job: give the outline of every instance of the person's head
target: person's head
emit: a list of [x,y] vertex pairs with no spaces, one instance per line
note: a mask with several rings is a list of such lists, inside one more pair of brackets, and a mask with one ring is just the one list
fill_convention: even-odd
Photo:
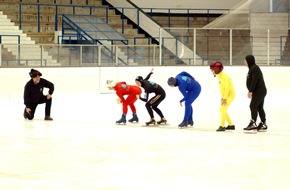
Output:
[[142,86],[143,81],[143,77],[141,76],[137,76],[135,80],[136,85],[138,86]]
[[244,60],[245,65],[249,68],[250,68],[254,65],[256,64],[255,61],[255,57],[252,55],[247,55]]
[[42,72],[41,74],[38,70],[32,69],[31,70],[29,73],[30,76],[34,83],[36,84],[40,82],[40,77],[42,76]]
[[116,84],[117,83],[112,80],[107,80],[107,86],[109,90],[114,90],[116,85]]
[[167,82],[170,87],[173,87],[177,86],[177,81],[174,77],[170,77]]
[[217,61],[214,62],[213,61],[210,65],[210,68],[212,72],[213,75],[215,76],[220,73],[223,69],[223,64],[221,62]]

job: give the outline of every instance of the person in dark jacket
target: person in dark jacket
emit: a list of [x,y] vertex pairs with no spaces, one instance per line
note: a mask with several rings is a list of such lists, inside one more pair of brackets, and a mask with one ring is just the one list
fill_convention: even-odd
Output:
[[[37,106],[40,104],[45,103],[45,120],[53,120],[50,116],[52,100],[52,95],[54,91],[54,84],[47,80],[39,77],[43,76],[42,75],[38,70],[32,69],[31,70],[29,74],[31,78],[26,84],[24,90],[24,105],[25,103],[24,118],[27,119],[31,120],[34,118],[34,114]],[[43,92],[44,88],[48,88],[49,90],[47,95],[44,95]]]
[[184,118],[182,122],[177,126],[181,127],[179,128],[186,127],[189,125],[193,126],[193,111],[192,104],[199,95],[201,91],[201,85],[195,79],[195,78],[188,73],[184,71],[180,73],[174,78],[175,77],[170,77],[167,82],[170,87],[176,87],[178,86],[180,92],[182,93],[183,97],[180,101],[180,105],[182,106],[182,103],[185,102],[185,109]]
[[[146,121],[146,125],[154,124],[155,126],[156,120],[155,122],[153,110],[159,115],[161,119],[156,123],[161,124],[166,124],[167,120],[165,119],[163,114],[161,110],[158,107],[159,104],[165,99],[166,95],[166,94],[163,88],[158,84],[154,82],[150,81],[148,81],[150,77],[153,73],[153,68],[149,74],[148,74],[146,78],[142,79],[144,78],[141,76],[137,76],[135,80],[137,86],[141,86],[144,90],[145,92],[145,96],[143,99],[141,96],[138,98],[147,103],[145,105],[148,112],[150,116],[150,119],[147,123]],[[155,96],[153,97],[148,101],[149,95],[151,93],[155,93]],[[134,119],[134,114],[133,117]]]
[[[266,131],[268,127],[267,128],[266,121],[266,115],[264,109],[264,100],[267,93],[267,89],[264,81],[263,74],[260,68],[255,62],[255,57],[252,55],[247,55],[244,60],[245,64],[249,69],[247,76],[246,84],[248,91],[248,95],[247,95],[251,100],[250,104],[251,116],[251,120],[249,124],[244,130],[251,130]],[[256,122],[258,115],[258,113],[261,120],[261,121],[257,127]]]

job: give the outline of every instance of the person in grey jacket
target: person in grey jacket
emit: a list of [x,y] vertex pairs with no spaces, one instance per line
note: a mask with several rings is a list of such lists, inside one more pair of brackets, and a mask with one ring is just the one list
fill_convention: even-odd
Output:
[[[265,97],[267,93],[267,90],[263,76],[263,74],[260,68],[255,62],[255,57],[252,55],[247,55],[244,60],[245,64],[249,69],[247,76],[246,84],[248,91],[248,96],[251,100],[250,104],[251,116],[251,120],[249,124],[244,130],[248,131],[251,130],[266,131],[268,127],[267,128],[266,121],[266,115],[264,109],[264,103]],[[257,127],[256,122],[258,115],[258,113],[261,120],[261,121]]]

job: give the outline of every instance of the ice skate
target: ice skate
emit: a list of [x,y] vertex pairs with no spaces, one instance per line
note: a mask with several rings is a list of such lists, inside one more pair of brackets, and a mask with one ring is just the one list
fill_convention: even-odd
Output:
[[235,125],[229,125],[224,129],[227,130],[235,130]]
[[162,119],[158,121],[157,124],[166,124],[167,122],[168,121],[164,118],[160,118]]
[[133,117],[129,120],[127,120],[131,123],[135,122],[139,122],[139,120],[137,116],[137,114],[133,114]]
[[145,122],[146,126],[150,125],[151,124],[155,125],[156,123],[155,119],[153,118],[152,118],[147,122]]
[[194,124],[193,120],[189,120],[188,123],[188,125],[193,126]]
[[266,132],[268,128],[268,127],[265,122],[263,123],[264,122],[260,122],[257,128],[258,131],[261,132]]
[[220,126],[216,131],[218,132],[225,131],[226,131],[225,127]]
[[179,124],[178,127],[180,128],[187,127],[189,125],[188,121],[181,121],[183,122]]
[[245,128],[244,129],[245,132],[252,132],[256,133],[257,132],[257,128],[258,128],[254,120],[251,120],[248,126]]
[[117,120],[116,123],[117,124],[126,124],[126,115],[124,114],[123,113],[121,119]]

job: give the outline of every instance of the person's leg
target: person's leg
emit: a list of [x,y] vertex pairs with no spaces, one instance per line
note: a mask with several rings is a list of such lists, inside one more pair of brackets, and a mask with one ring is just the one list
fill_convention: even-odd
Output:
[[258,106],[257,110],[259,114],[259,116],[262,122],[265,123],[266,119],[266,115],[264,109],[264,97]]
[[[133,114],[136,114],[136,109],[134,105],[134,104],[137,99],[136,95],[138,94],[133,94],[133,93],[129,95],[128,96],[124,102],[125,105],[126,103],[127,107],[126,105],[126,110],[127,108],[128,104]],[[127,109],[126,112],[124,113],[124,109],[123,112],[124,114],[128,114],[127,113]]]
[[201,89],[199,85],[198,87],[191,91],[190,91],[188,95],[189,95],[189,99],[186,101],[185,102],[185,113],[184,120],[187,121],[191,119],[192,121],[193,115],[193,111],[192,104],[196,99],[199,95],[201,91]]
[[199,88],[197,88],[189,92],[188,96],[189,96],[188,100],[185,101],[185,110],[183,122],[179,125],[180,127],[185,126],[186,126],[190,123],[188,121],[192,120],[193,116],[193,111],[192,104],[196,99],[199,95],[201,90],[200,86]]
[[259,104],[263,101],[264,96],[260,93],[253,93],[253,94],[250,104],[251,116],[251,120],[247,127],[243,129],[246,130],[256,130],[258,128],[256,124],[256,122],[258,114],[258,108]]
[[165,117],[164,116],[162,112],[158,107],[159,104],[164,100],[165,96],[160,94],[159,94],[155,96],[149,101],[151,105],[153,110],[159,115],[161,119]]
[[152,108],[151,109],[152,104],[151,106],[150,101],[146,102],[145,106],[150,117],[150,118],[154,118],[154,114]]
[[53,120],[50,116],[51,112],[52,98],[48,99],[47,100],[47,96],[42,96],[39,102],[39,104],[41,104],[45,103],[45,120]]
[[[261,109],[260,112],[261,110],[262,117],[263,115],[262,111],[264,111],[263,109],[264,99],[264,95],[258,93],[254,93],[250,103],[251,117],[251,119],[256,122],[258,114],[258,108]],[[259,107],[260,105],[260,108]]]

